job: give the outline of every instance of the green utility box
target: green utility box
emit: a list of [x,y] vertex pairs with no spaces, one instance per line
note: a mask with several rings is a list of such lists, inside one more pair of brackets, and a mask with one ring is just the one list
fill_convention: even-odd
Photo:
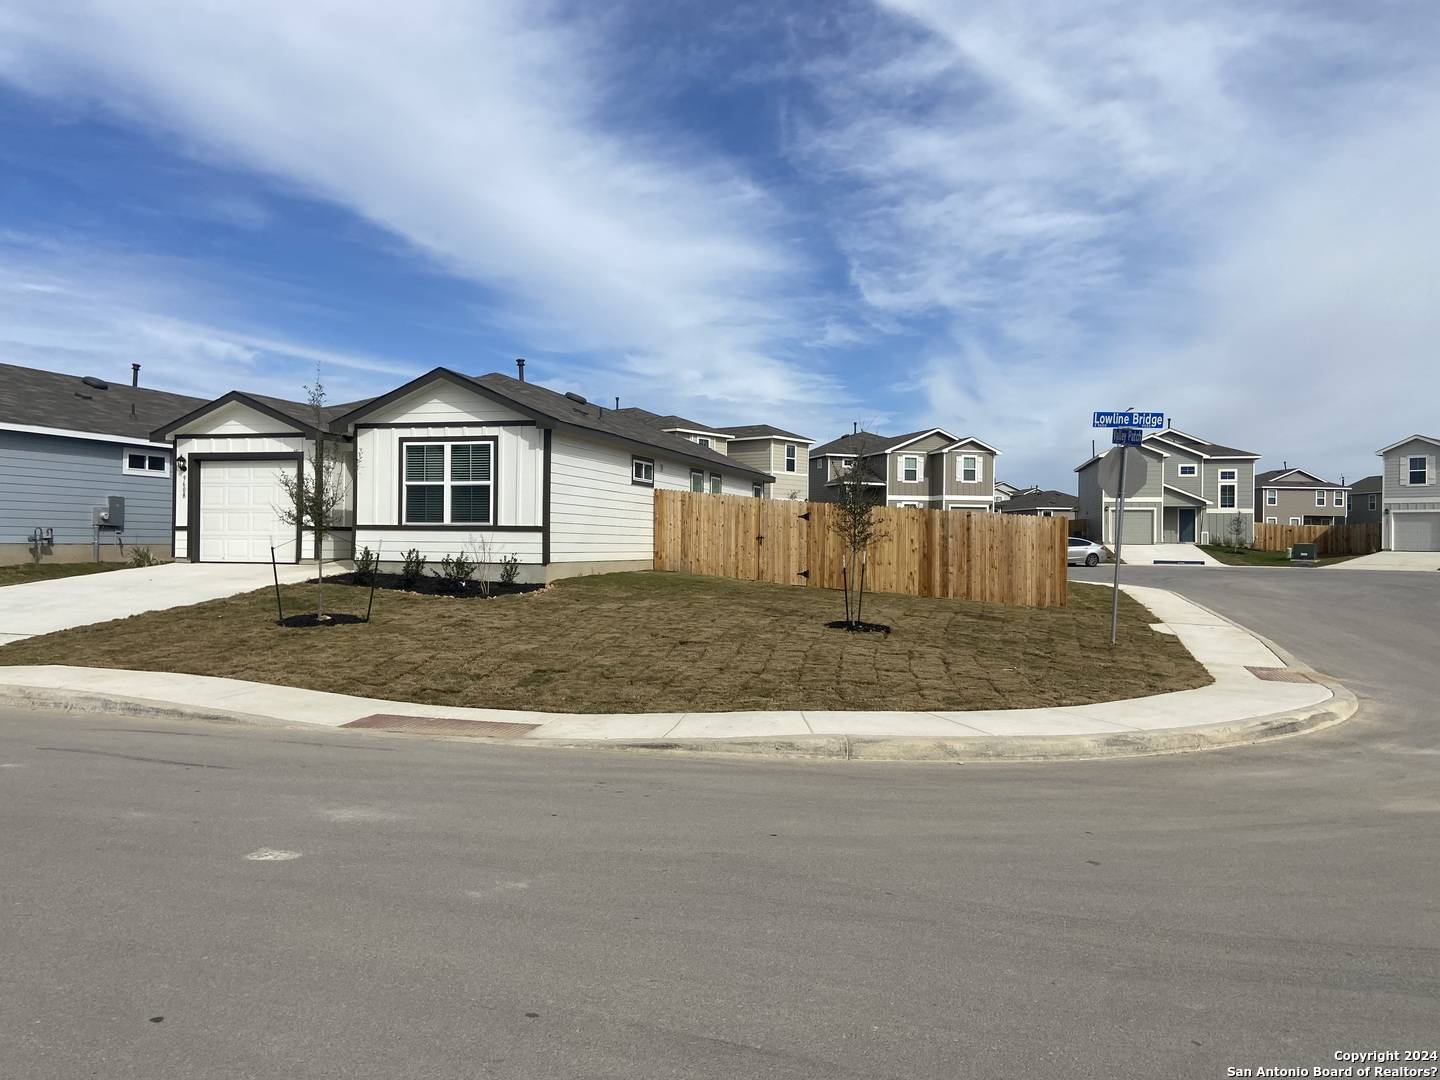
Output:
[[1300,543],[1292,545],[1290,552],[1290,561],[1305,562],[1315,562],[1318,558],[1318,545],[1311,543]]

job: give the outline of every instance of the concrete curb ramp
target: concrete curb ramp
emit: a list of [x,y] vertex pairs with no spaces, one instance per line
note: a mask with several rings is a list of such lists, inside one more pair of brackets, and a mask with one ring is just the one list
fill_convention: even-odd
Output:
[[1248,743],[1310,731],[1348,719],[1358,708],[1354,695],[1337,683],[1300,666],[1280,650],[1216,614],[1163,589],[1123,587],[1157,616],[1156,630],[1177,635],[1215,679],[1210,686],[1149,697],[1069,707],[968,712],[834,712],[818,711],[644,714],[566,714],[447,707],[371,699],[227,679],[171,673],[51,666],[0,668],[0,704],[98,713],[327,727],[356,727],[452,737],[502,737],[513,745],[806,757],[848,760],[971,761],[1069,760],[1171,753]]

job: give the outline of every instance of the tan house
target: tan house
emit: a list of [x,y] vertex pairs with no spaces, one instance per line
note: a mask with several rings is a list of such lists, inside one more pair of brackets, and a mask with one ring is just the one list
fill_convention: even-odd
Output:
[[786,499],[806,499],[808,492],[808,482],[805,470],[812,439],[769,425],[745,425],[725,428],[706,424],[676,415],[659,415],[640,408],[630,407],[616,410],[616,414],[628,420],[635,421],[734,459],[739,464],[773,476],[775,480],[766,484],[755,483],[753,494],[759,497]]
[[893,506],[993,512],[996,501],[994,474],[995,458],[1002,452],[974,436],[958,437],[943,429],[935,428],[894,437],[859,431],[836,439],[811,451],[809,467],[809,498],[814,501],[839,501],[842,477],[852,464],[857,464],[866,478],[865,483],[874,490],[876,503]]
[[1283,467],[1257,474],[1255,478],[1254,515],[1256,523],[1299,525],[1337,525],[1346,523],[1349,507],[1348,488],[1301,469]]

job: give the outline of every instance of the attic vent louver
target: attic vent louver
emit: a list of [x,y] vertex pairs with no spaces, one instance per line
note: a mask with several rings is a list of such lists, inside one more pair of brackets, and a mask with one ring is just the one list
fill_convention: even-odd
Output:
[[579,394],[572,392],[567,392],[564,396],[569,399],[582,405],[588,404],[587,399]]
[[84,385],[101,390],[109,390],[109,384],[101,379],[91,376],[84,376],[81,380]]

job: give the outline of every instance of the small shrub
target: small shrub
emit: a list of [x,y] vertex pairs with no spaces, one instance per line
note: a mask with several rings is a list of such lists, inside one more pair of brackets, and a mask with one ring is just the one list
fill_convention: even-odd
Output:
[[511,555],[504,557],[500,560],[500,583],[507,585],[512,585],[517,581],[519,570],[519,563],[518,556],[512,553]]
[[142,546],[131,549],[127,565],[133,568],[143,568],[161,565],[162,560],[153,553],[150,548]]
[[442,591],[454,593],[463,592],[477,567],[477,562],[469,558],[462,552],[452,556],[448,555],[442,558],[440,571],[431,571],[440,578]]
[[367,546],[354,558],[355,572],[355,578],[360,584],[368,585],[372,583],[379,566],[378,554],[372,551]]
[[404,553],[400,575],[402,586],[413,586],[423,575],[427,561],[427,557],[419,553],[418,549],[412,548]]

